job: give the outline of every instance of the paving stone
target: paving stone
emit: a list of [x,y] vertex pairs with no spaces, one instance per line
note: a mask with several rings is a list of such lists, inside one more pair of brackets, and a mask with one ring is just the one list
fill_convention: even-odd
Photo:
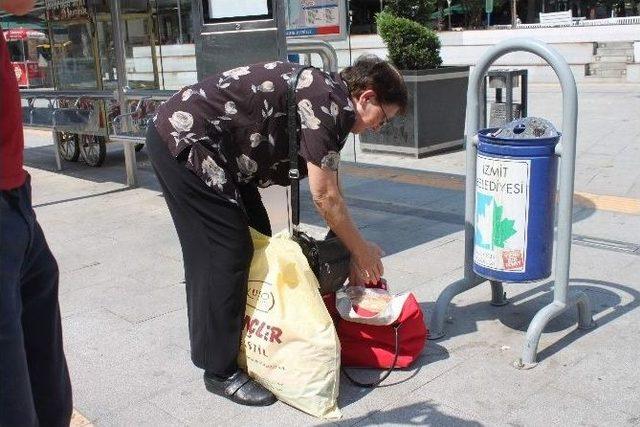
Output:
[[151,349],[138,358],[117,364],[107,364],[89,354],[75,354],[69,357],[72,370],[72,380],[77,384],[74,388],[74,404],[80,411],[99,425],[101,419],[115,415],[135,404],[140,404],[187,381],[193,381],[202,374],[191,365],[187,351],[172,345]]
[[137,402],[129,407],[121,409],[117,413],[113,413],[99,420],[96,424],[98,426],[111,426],[115,427],[130,426],[146,426],[151,427],[164,426],[171,427],[184,426],[184,424],[164,410],[153,405],[147,402]]

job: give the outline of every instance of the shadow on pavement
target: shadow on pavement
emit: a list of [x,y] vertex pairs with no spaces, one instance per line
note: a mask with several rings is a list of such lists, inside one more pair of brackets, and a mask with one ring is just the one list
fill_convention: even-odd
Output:
[[[416,377],[423,367],[449,358],[449,353],[445,348],[434,342],[427,341],[426,346],[422,353],[414,363],[409,368],[396,370],[384,381],[378,386],[374,388],[365,388],[354,385],[342,374],[341,379],[339,401],[339,407],[344,408],[356,402],[376,389],[381,389],[398,385],[406,382]],[[385,371],[381,369],[347,368],[349,374],[357,381],[368,383],[376,381],[383,375]],[[397,378],[402,375],[402,379]]]
[[[476,303],[461,307],[451,303],[449,311],[451,321],[447,321],[445,336],[435,342],[441,343],[452,337],[478,332],[477,322],[497,319],[504,325],[514,330],[522,331],[523,342],[530,322],[538,311],[553,301],[553,281],[549,281],[509,298],[509,304],[501,307],[490,306],[489,301]],[[640,305],[640,292],[630,287],[616,283],[589,279],[576,278],[570,280],[569,295],[582,291],[590,298],[593,317],[599,328],[634,310]],[[595,329],[583,330],[577,328],[577,309],[574,304],[566,311],[550,321],[542,333],[550,333],[568,330],[567,334],[552,344],[538,352],[538,362],[555,354]],[[426,319],[429,319],[435,303],[421,303]],[[488,282],[480,285],[487,287],[487,297],[491,296]],[[504,284],[508,295],[509,287],[518,285]]]
[[[483,426],[479,422],[467,420],[454,416],[445,414],[439,409],[439,405],[435,403],[429,403],[428,401],[380,410],[373,410],[357,418],[347,419],[341,422],[320,424],[321,425],[353,425],[357,426],[378,425],[420,425],[443,426],[478,427]],[[385,405],[382,401],[380,406]]]

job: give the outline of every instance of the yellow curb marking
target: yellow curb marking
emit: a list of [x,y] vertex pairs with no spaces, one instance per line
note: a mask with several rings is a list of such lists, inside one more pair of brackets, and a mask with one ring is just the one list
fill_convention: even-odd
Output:
[[590,207],[597,210],[601,210],[634,215],[640,215],[640,200],[636,199],[614,196],[593,194],[591,193],[576,192],[574,195],[574,202],[582,206]]
[[[463,191],[465,187],[465,180],[464,176],[459,176],[428,172],[420,173],[407,173],[394,169],[390,169],[382,167],[368,166],[365,167],[356,165],[344,164],[341,167],[341,171],[349,175],[373,179],[379,179],[408,184],[420,185],[451,190]],[[597,210],[628,214],[633,215],[640,215],[640,200],[636,199],[616,196],[604,195],[582,192],[574,192],[574,203],[577,205]]]
[[72,415],[70,423],[70,427],[94,427],[90,420],[89,420],[79,412],[75,409],[74,408]]

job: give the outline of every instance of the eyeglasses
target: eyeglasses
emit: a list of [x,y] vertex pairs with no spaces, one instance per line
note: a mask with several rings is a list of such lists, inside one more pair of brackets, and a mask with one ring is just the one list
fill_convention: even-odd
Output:
[[380,103],[379,107],[383,113],[384,117],[383,121],[379,124],[379,129],[381,129],[385,127],[389,122],[389,119],[384,109]]

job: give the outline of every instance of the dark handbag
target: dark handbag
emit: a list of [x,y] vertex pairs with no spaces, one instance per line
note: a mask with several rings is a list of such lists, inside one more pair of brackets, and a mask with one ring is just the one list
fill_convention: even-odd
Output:
[[315,239],[299,229],[300,194],[299,189],[300,172],[298,166],[298,154],[299,150],[298,133],[299,132],[297,106],[295,100],[295,91],[300,73],[309,67],[303,67],[293,73],[288,82],[288,98],[287,96],[289,151],[290,165],[289,176],[291,183],[292,231],[293,238],[300,246],[320,284],[320,291],[322,295],[334,292],[340,288],[349,276],[350,268],[350,253],[338,237],[330,230],[324,240]]

